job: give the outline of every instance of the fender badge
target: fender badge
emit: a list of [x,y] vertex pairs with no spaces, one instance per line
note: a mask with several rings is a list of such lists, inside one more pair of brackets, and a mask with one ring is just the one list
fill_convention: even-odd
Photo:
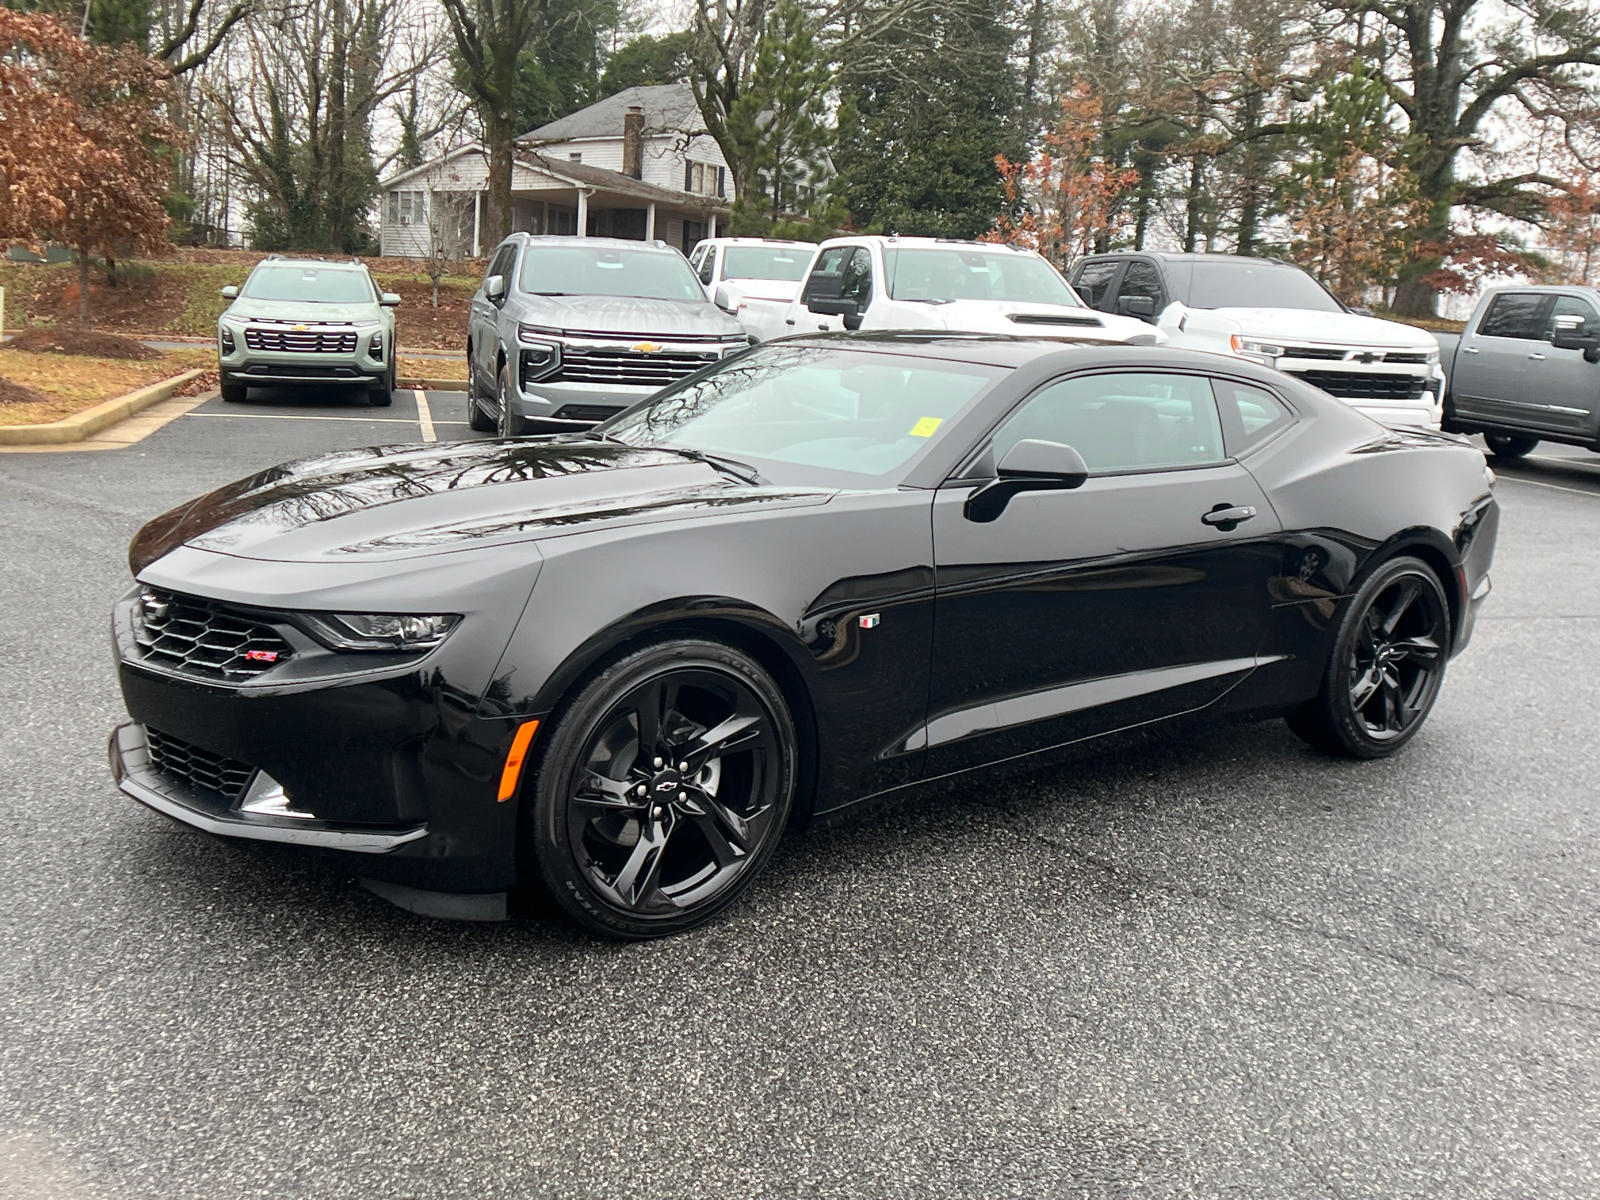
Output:
[[645,341],[633,345],[631,349],[637,352],[645,354],[651,354],[657,352],[662,349],[661,344]]
[[863,629],[869,629],[876,628],[880,623],[880,614],[861,615],[858,620],[859,627]]

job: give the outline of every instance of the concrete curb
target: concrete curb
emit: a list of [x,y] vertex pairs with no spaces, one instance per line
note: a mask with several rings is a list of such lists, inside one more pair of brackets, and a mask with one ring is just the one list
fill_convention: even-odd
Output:
[[467,385],[467,380],[463,379],[413,378],[401,377],[397,382],[397,387],[426,391],[436,391],[465,392]]
[[152,406],[170,399],[178,389],[204,373],[204,369],[194,369],[102,403],[60,421],[32,425],[0,426],[0,445],[35,445],[79,442]]

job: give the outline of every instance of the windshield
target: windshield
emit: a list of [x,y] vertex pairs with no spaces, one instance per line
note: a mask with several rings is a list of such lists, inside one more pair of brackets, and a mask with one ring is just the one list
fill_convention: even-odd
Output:
[[1277,308],[1335,312],[1343,311],[1337,301],[1310,276],[1297,268],[1254,260],[1243,259],[1236,261],[1194,261],[1186,305],[1199,309],[1232,308]]
[[897,300],[944,302],[967,299],[1006,300],[1083,307],[1082,303],[1058,272],[1043,259],[1030,254],[951,247],[920,249],[891,249],[886,252],[885,267],[890,297]]
[[301,266],[259,266],[249,277],[241,295],[247,298],[268,301],[286,301],[337,304],[371,304],[377,300],[366,272],[347,268],[325,268]]
[[[762,474],[781,482],[826,482],[814,469],[877,478],[902,468],[932,443],[936,435],[1006,371],[1002,368],[838,347],[778,342],[760,347],[694,382],[665,393],[599,427],[600,431],[635,445],[677,446],[726,455],[756,465]],[[811,469],[797,472],[787,464]]]
[[812,247],[761,247],[731,246],[726,249],[723,275],[724,279],[761,279],[797,281],[803,277],[814,253]]
[[541,246],[532,243],[524,257],[521,279],[521,290],[532,294],[636,297],[652,299],[705,301],[705,294],[688,263],[675,253],[656,250],[638,250],[616,247]]

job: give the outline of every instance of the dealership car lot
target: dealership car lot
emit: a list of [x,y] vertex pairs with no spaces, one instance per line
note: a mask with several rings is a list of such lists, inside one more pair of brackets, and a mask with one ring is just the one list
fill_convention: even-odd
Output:
[[[996,1195],[1591,1195],[1600,1164],[1596,797],[1600,598],[1600,456],[1551,446],[1500,472],[1503,512],[1493,594],[1421,737],[1396,759],[1364,765],[1318,758],[1280,726],[1221,731],[919,802],[790,838],[741,904],[717,924],[663,943],[622,947],[590,941],[547,913],[485,928],[417,919],[287,853],[222,845],[165,821],[118,794],[104,765],[104,735],[121,718],[104,614],[127,583],[126,542],[144,520],[199,492],[276,462],[333,448],[424,439],[423,410],[403,391],[390,409],[262,394],[241,407],[209,402],[125,451],[0,457],[0,505],[6,536],[0,675],[11,701],[0,737],[0,783],[9,806],[0,889],[0,1196],[47,1178],[61,1196]],[[431,392],[427,423],[439,438],[466,436],[464,398]]]

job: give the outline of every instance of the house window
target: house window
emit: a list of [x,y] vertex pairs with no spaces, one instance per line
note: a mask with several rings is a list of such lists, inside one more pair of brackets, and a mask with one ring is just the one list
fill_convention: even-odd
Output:
[[726,168],[710,164],[685,160],[684,191],[697,194],[712,195],[721,198],[726,197]]
[[427,219],[427,193],[423,191],[397,191],[389,192],[389,204],[388,219],[391,224],[406,226],[425,224]]
[[580,163],[582,162],[582,152],[572,152],[568,154],[569,161]]

